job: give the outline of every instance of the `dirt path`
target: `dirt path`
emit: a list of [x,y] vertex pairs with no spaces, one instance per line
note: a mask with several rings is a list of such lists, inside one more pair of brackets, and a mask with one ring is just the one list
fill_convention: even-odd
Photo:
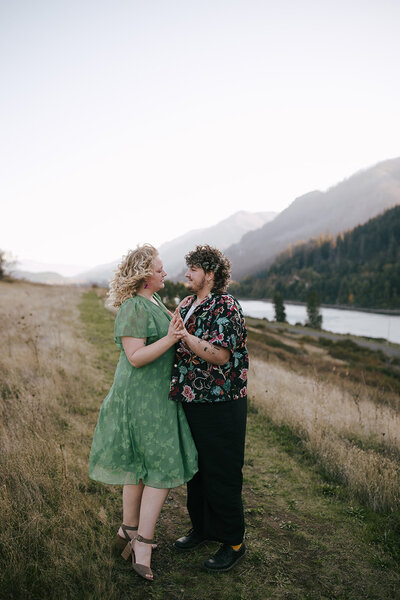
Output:
[[360,506],[341,500],[342,488],[325,481],[296,445],[296,441],[283,429],[275,428],[262,414],[252,411],[249,415],[244,481],[247,557],[235,571],[212,577],[201,569],[202,562],[218,548],[217,544],[211,542],[187,554],[175,553],[171,548],[171,537],[184,531],[185,499],[184,489],[172,490],[160,522],[159,534],[163,549],[154,559],[154,569],[158,572],[157,591],[153,597],[165,600],[279,600],[400,600],[400,576],[393,561],[378,544],[371,544],[370,533],[366,525],[366,514]]

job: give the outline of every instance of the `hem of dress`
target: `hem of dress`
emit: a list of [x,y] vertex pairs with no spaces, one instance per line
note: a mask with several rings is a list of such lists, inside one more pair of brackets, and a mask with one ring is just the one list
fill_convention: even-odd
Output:
[[134,484],[131,480],[129,483],[125,481],[121,482],[107,481],[104,479],[97,478],[89,474],[89,479],[98,482],[108,485],[122,486],[127,485],[138,485],[139,481],[142,480],[144,485],[150,487],[157,489],[174,489],[182,486],[192,479],[198,471],[198,469],[188,477],[183,479],[181,483],[174,483],[173,485],[155,484],[148,481],[144,481],[143,477],[139,477],[137,481]]

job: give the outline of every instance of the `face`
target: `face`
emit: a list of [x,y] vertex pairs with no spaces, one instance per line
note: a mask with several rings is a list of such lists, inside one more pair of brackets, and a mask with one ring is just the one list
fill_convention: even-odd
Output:
[[206,275],[204,271],[201,267],[197,266],[190,266],[185,274],[185,276],[188,280],[189,289],[196,293],[197,293],[204,289],[206,285]]
[[158,256],[154,259],[153,266],[153,272],[152,276],[147,279],[146,281],[148,288],[151,293],[156,292],[164,287],[164,279],[167,275],[163,268],[163,264],[160,257]]

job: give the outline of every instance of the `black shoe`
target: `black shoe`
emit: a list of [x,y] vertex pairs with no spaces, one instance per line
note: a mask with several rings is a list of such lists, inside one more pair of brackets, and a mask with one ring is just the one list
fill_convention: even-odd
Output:
[[203,544],[206,540],[203,535],[200,534],[193,529],[191,529],[186,535],[182,537],[175,541],[174,546],[176,549],[183,550],[190,550],[195,548]]
[[206,561],[205,561],[204,565],[207,570],[215,572],[219,572],[228,571],[234,567],[236,563],[240,561],[244,557],[246,550],[243,542],[242,545],[236,552],[231,545],[224,543],[219,549],[215,554],[215,555]]

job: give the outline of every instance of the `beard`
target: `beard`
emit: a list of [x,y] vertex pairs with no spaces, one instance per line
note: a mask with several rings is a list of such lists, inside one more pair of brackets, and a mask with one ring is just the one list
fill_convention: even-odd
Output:
[[206,283],[206,279],[205,275],[203,275],[200,281],[196,283],[196,282],[188,280],[188,286],[189,290],[194,291],[192,292],[197,292],[203,289]]

